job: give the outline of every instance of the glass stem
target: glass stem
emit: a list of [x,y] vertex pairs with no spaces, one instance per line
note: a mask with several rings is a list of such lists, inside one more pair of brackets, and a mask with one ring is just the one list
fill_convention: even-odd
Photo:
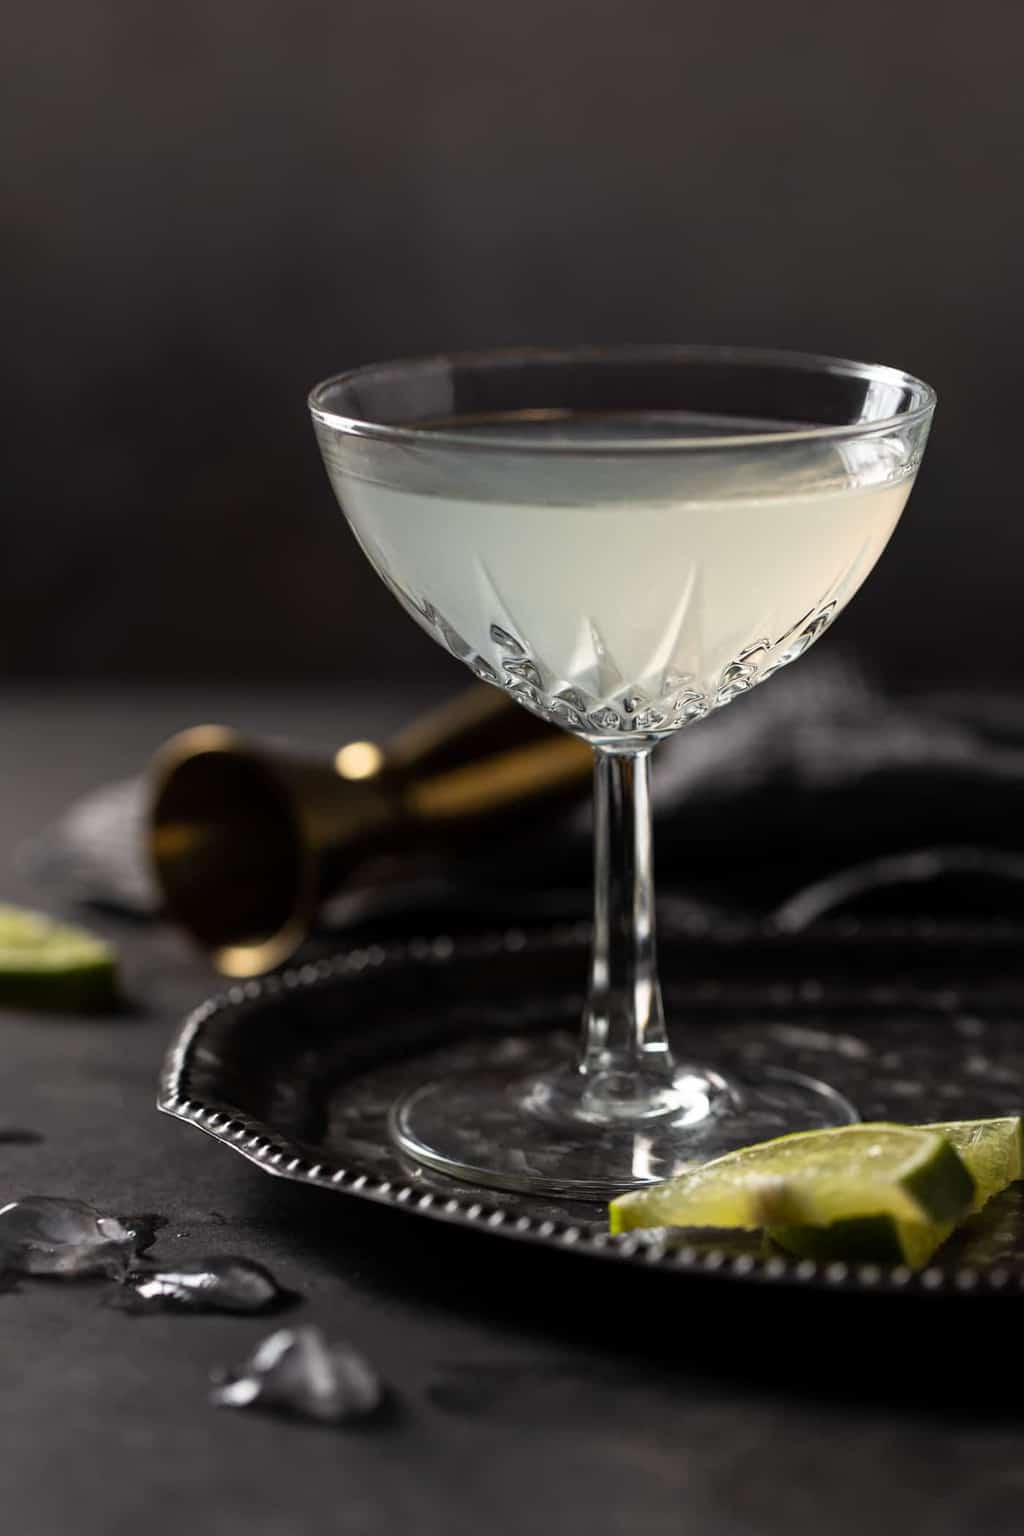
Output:
[[578,1070],[585,1075],[611,1073],[663,1083],[671,1078],[673,1067],[667,1037],[657,972],[650,779],[650,747],[628,750],[595,748],[594,804],[595,874],[594,928],[589,991]]

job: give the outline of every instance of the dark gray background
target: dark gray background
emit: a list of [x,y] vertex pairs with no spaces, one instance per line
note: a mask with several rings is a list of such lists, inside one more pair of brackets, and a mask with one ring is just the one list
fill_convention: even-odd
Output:
[[0,586],[0,662],[6,675],[380,677],[452,667],[398,612],[367,571],[335,512],[305,418],[304,392],[317,377],[375,357],[449,347],[551,340],[699,340],[788,345],[887,360],[928,377],[943,398],[932,446],[907,521],[836,637],[894,684],[1015,678],[1017,647],[1006,642],[1006,613],[1017,613],[1024,540],[1016,472],[1022,311],[1022,12],[1014,2],[813,5],[804,0],[693,5],[681,0],[371,0],[181,0],[173,6],[102,0],[9,7],[2,28],[3,411],[9,444]]

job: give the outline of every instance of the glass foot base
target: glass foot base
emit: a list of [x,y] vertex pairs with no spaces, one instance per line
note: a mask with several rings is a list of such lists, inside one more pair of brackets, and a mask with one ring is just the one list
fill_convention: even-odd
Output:
[[758,1064],[756,1078],[695,1067],[678,1068],[671,1077],[651,1078],[638,1094],[634,1083],[609,1072],[585,1077],[569,1065],[551,1069],[547,1053],[531,1073],[529,1059],[518,1058],[512,1067],[478,1066],[426,1083],[398,1100],[391,1110],[391,1135],[403,1153],[439,1172],[484,1186],[585,1200],[604,1200],[627,1189],[663,1180],[738,1147],[794,1131],[824,1128],[858,1120],[855,1108],[830,1086],[801,1074]]

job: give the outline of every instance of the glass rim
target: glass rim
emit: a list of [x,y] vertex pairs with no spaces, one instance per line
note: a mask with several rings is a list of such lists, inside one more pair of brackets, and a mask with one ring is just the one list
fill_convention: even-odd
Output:
[[[828,442],[883,436],[897,428],[919,425],[933,414],[937,401],[936,390],[915,375],[891,366],[796,350],[725,345],[656,343],[598,345],[510,347],[434,353],[364,364],[324,378],[309,391],[307,404],[314,421],[346,435],[409,446],[430,446],[544,455],[586,455],[609,452],[621,457],[662,452],[742,449],[805,442]],[[416,369],[443,364],[509,366],[521,362],[672,361],[775,366],[799,372],[858,378],[902,387],[919,399],[909,409],[875,420],[834,425],[796,425],[767,432],[742,432],[724,435],[633,437],[624,443],[622,439],[591,437],[584,444],[534,436],[489,435],[481,430],[387,423],[327,410],[321,402],[329,391],[375,373]]]

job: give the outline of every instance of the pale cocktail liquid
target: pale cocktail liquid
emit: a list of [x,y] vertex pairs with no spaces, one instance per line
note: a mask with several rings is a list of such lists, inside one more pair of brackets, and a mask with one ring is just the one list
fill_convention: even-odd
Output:
[[[353,470],[331,453],[327,463],[347,517],[368,558],[417,621],[482,675],[511,688],[529,705],[586,734],[663,733],[735,696],[807,648],[862,584],[887,543],[913,485],[913,472],[898,474],[899,452],[890,439],[808,444],[741,461],[710,433],[682,466],[678,454],[629,455],[629,443],[667,432],[664,418],[568,418],[538,423],[536,433],[557,451],[517,455],[492,442],[462,449],[452,477],[410,457],[407,485]],[[595,433],[606,447],[593,452]]]

